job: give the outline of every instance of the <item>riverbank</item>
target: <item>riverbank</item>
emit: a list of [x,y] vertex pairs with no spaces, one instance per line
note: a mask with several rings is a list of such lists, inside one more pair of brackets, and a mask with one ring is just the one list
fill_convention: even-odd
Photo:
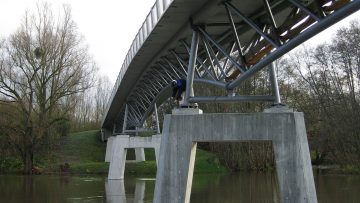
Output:
[[[89,131],[74,133],[60,139],[58,141],[54,150],[48,155],[39,157],[35,157],[35,166],[34,173],[39,174],[58,174],[62,175],[89,174],[108,174],[109,163],[105,163],[104,160],[106,149],[106,143],[101,141],[98,130],[92,130],[94,131]],[[194,173],[226,173],[231,172],[221,164],[217,156],[204,150],[198,149],[196,155],[196,159]],[[154,176],[156,173],[156,169],[155,154],[153,149],[145,149],[146,161],[144,162],[136,163],[130,162],[126,164],[125,171],[125,175],[149,175]],[[10,157],[1,162],[0,173],[21,173],[22,169],[22,164],[21,159]],[[338,166],[313,166],[314,170],[326,171],[327,173],[344,174],[360,174],[359,168],[351,166],[342,167]],[[135,159],[135,155],[134,150],[128,150],[127,159]]]
[[[100,140],[99,131],[95,130],[93,131],[88,131],[76,133],[71,133],[70,135],[59,140],[58,146],[51,156],[47,157],[45,161],[37,167],[39,173],[48,174],[108,174],[109,163],[105,163],[104,161],[106,149],[106,144]],[[226,173],[227,169],[221,165],[217,157],[211,153],[198,149],[197,152],[194,173]],[[125,175],[156,175],[156,168],[155,153],[153,149],[145,149],[145,153],[146,161],[137,163],[130,162],[126,164],[125,171]],[[127,155],[127,159],[131,160],[135,159],[135,154],[133,150],[129,149]]]

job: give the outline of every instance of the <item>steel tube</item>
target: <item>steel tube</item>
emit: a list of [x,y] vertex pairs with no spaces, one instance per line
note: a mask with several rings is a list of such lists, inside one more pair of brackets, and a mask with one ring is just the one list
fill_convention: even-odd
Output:
[[127,130],[123,133],[131,133],[146,132],[153,132],[156,130],[146,129],[139,129],[135,130]]
[[268,1],[269,0],[263,0],[263,1],[266,11],[267,14],[271,24],[271,26],[273,30],[276,35],[276,39],[275,37],[276,43],[281,44],[281,40],[279,39],[279,35],[276,22],[272,12],[271,7]]
[[273,95],[275,96],[275,100],[274,103],[275,105],[280,104],[281,104],[281,100],[280,95],[278,84],[277,76],[275,68],[274,63],[270,63],[269,66],[269,73],[270,79],[272,90]]
[[224,55],[225,56],[242,72],[244,72],[244,68],[233,59],[230,55],[231,54],[226,53],[226,52],[216,41],[212,39],[208,33],[204,30],[200,28],[199,27],[200,32],[211,42],[214,44],[213,45],[217,47],[219,51],[221,51]]
[[227,86],[227,89],[233,89],[239,85],[239,84],[259,71],[272,62],[288,52],[305,41],[339,21],[357,11],[360,9],[360,1],[359,0],[355,1],[352,1],[329,16],[321,20],[321,21],[304,31],[299,35],[280,47],[256,64]]
[[[211,64],[212,64],[212,68],[214,69],[215,75],[218,79],[219,78],[215,70],[214,62],[215,62],[218,68],[225,77],[226,77],[226,75],[220,64],[219,59],[218,61],[217,55],[212,48],[208,42],[209,41],[204,40],[204,44],[205,44],[207,48],[206,48],[209,59]],[[213,60],[212,62],[211,56],[213,56]]]
[[259,34],[270,43],[275,47],[278,47],[278,45],[269,37],[249,18],[248,18],[243,14],[234,6],[231,4],[227,2],[224,3],[232,9],[230,10],[232,10],[240,17],[250,26]]
[[226,87],[226,83],[220,82],[214,80],[210,80],[198,78],[196,78],[195,77],[194,82],[207,84],[219,87],[225,89]]
[[185,101],[185,105],[188,105],[190,96],[194,96],[193,89],[193,84],[194,76],[195,66],[197,55],[199,40],[199,35],[198,31],[194,30],[193,29],[192,40],[189,62],[187,73],[188,72],[186,83],[186,89],[184,101]]
[[[205,77],[208,73],[212,79],[215,80],[216,80],[211,74],[208,69],[210,68],[206,66],[201,60],[201,58],[200,60],[198,56],[197,55],[196,60],[200,65],[199,70],[202,67],[205,71],[202,76],[200,76],[200,73],[199,76],[200,77]],[[182,41],[183,44],[188,53],[190,53],[190,50],[187,44],[185,43],[187,42]]]
[[227,96],[209,97],[193,97],[189,98],[189,101],[192,103],[219,103],[238,102],[259,101],[265,101],[272,102],[275,100],[275,96],[259,95],[250,96],[252,95],[248,96],[230,96],[232,97]]
[[[219,80],[218,77],[218,76],[215,69],[213,61],[211,57],[210,51],[209,49],[211,48],[209,44],[207,43],[206,42],[203,38],[202,40],[204,44],[204,48],[206,51],[205,50],[207,58],[209,61],[210,65],[209,69],[211,68],[213,75],[215,78],[215,80]],[[211,76],[211,73],[210,74]]]
[[225,6],[227,13],[232,29],[233,33],[235,37],[235,43],[237,47],[239,55],[241,55],[240,60],[241,64],[245,66],[245,61],[243,57],[244,55],[242,50],[240,41],[238,35],[237,31],[233,18],[229,9],[227,5],[225,3]]
[[287,0],[290,2],[294,5],[296,6],[304,12],[308,14],[310,16],[317,21],[320,21],[320,18],[313,13],[308,9],[300,3],[295,0]]

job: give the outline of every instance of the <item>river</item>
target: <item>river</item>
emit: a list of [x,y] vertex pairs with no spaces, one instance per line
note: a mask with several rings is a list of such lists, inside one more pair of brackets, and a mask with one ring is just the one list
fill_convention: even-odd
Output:
[[[53,176],[49,175],[31,176],[9,175],[0,175],[0,202],[13,203],[17,202],[36,203],[49,202],[53,203],[62,202],[70,203],[85,202],[141,202],[148,203],[152,202],[155,183],[154,177],[126,177],[124,181],[116,180],[109,180],[104,176]],[[247,202],[279,202],[279,197],[276,176],[272,173],[256,173],[240,172],[242,173],[227,174],[223,175],[209,174],[195,175],[194,178],[191,196],[191,203],[224,203]],[[329,203],[348,202],[360,202],[360,175],[343,175],[331,174],[320,171],[314,171],[315,181],[318,199],[319,202]]]

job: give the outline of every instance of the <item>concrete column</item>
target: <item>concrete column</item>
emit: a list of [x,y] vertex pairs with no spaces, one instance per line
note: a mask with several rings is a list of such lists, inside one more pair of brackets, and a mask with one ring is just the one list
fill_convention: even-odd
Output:
[[110,162],[112,155],[112,148],[113,148],[112,146],[114,142],[113,141],[115,137],[113,136],[109,137],[108,136],[107,143],[105,158],[105,162]]
[[135,148],[135,152],[136,162],[140,162],[145,161],[145,157],[144,148]]
[[120,135],[111,138],[108,142],[107,150],[105,160],[110,163],[108,179],[124,179],[124,174],[126,159],[127,148],[134,148],[136,155],[136,161],[145,161],[145,157],[144,148],[155,148],[156,161],[158,165],[159,152],[161,139],[161,134],[150,137],[131,137],[127,135]]
[[[186,202],[185,200],[185,196],[190,196],[192,180],[188,182],[189,172],[192,178],[193,166],[191,166],[194,162],[189,161],[195,159],[194,155],[196,154],[191,151],[196,151],[196,144],[194,148],[194,146],[190,136],[183,134],[166,134],[162,139],[160,152],[159,163],[157,170],[154,200],[154,203],[161,203],[165,202],[180,203]],[[166,120],[163,128],[163,133],[166,129],[164,128],[170,124],[168,119]]]
[[113,142],[114,142],[112,149],[112,156],[110,160],[110,164],[109,168],[108,179],[124,179],[124,174],[126,158],[127,150],[122,143],[127,143],[129,139],[129,136],[119,135],[118,135]]
[[210,114],[186,115],[179,113],[175,115],[166,115],[164,122],[163,135],[161,143],[160,155],[155,188],[154,203],[171,202],[178,203],[189,202],[192,182],[193,167],[194,163],[196,146],[196,142],[220,142],[224,141],[236,142],[254,140],[258,140],[262,141],[269,140],[273,142],[280,190],[280,198],[281,202],[317,202],[316,194],[305,127],[303,114],[298,112],[292,112],[288,109],[275,108],[275,110],[264,113],[242,114]]
[[[164,121],[163,135],[161,141],[161,146],[160,150],[159,163],[157,170],[156,182],[154,196],[154,203],[171,202],[176,203],[185,202],[189,202],[192,183],[193,172],[197,145],[193,141],[192,136],[180,130],[174,133],[171,129],[171,127],[176,126],[169,118],[168,114]],[[201,109],[184,108],[186,109],[173,109],[172,113],[177,116],[186,115],[199,115],[203,113]],[[185,126],[177,126],[181,128]]]
[[294,117],[292,128],[286,128],[290,131],[279,135],[278,138],[273,140],[273,145],[275,157],[277,174],[279,182],[281,202],[316,202],[317,199],[314,181],[308,144],[305,126],[303,117]]
[[157,167],[159,166],[160,149],[161,143],[161,135],[159,134],[157,135],[153,135],[152,138],[152,142],[154,147],[155,155],[155,156]]

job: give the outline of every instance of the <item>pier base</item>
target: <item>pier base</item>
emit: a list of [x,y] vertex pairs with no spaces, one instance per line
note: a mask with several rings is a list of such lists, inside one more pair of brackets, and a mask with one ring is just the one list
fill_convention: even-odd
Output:
[[190,197],[197,142],[220,142],[263,141],[268,140],[272,141],[275,155],[277,173],[279,182],[281,202],[317,202],[308,144],[303,114],[299,112],[283,111],[276,110],[263,113],[235,114],[229,114],[167,115],[165,116],[159,163],[157,172],[154,199],[155,203],[171,202],[176,203],[190,202]]
[[127,135],[118,135],[109,138],[106,151],[105,160],[106,162],[110,162],[108,177],[108,179],[124,179],[124,173],[126,160],[127,148],[135,148],[136,161],[145,161],[144,148],[154,148],[155,150],[156,163],[158,163],[159,152],[160,152],[161,135],[155,135],[151,137],[131,137]]

